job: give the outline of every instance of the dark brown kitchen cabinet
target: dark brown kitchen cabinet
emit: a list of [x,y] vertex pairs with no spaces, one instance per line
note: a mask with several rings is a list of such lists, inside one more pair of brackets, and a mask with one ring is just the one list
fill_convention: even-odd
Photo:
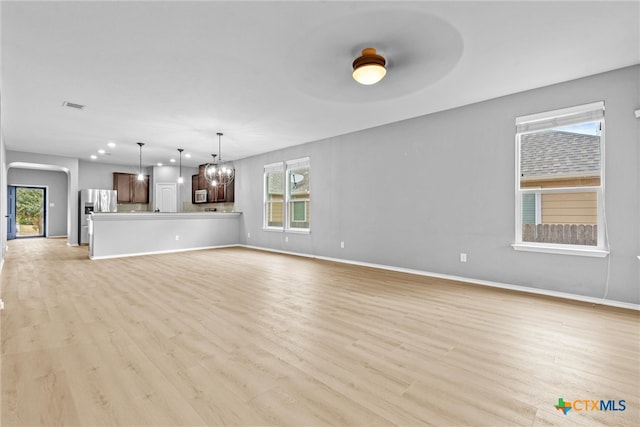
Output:
[[208,183],[206,180],[205,176],[205,172],[206,164],[204,164],[199,166],[198,173],[198,190],[208,189]]
[[205,172],[206,164],[201,164],[198,169],[198,174],[192,176],[192,203],[205,203],[196,201],[196,191],[201,190],[206,190],[207,194],[207,203],[227,203],[234,202],[234,182],[232,182],[226,186],[222,186],[220,185],[216,187],[212,186],[206,181]]
[[226,186],[220,185],[216,187],[210,186],[208,188],[208,200],[211,202],[234,202],[234,182],[233,182]]
[[196,204],[196,192],[199,188],[199,175],[197,174],[192,176],[191,184],[192,188],[192,203]]
[[138,181],[137,174],[123,173],[113,172],[113,189],[117,191],[117,202],[125,204],[130,203],[149,204],[149,175],[145,175],[143,181]]
[[130,174],[122,173],[113,173],[113,189],[117,191],[117,203],[131,203],[130,188],[131,187],[130,180]]

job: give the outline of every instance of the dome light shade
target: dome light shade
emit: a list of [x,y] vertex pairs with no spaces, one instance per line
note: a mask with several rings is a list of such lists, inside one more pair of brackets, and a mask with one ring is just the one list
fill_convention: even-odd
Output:
[[353,78],[359,83],[365,85],[371,85],[380,81],[386,74],[386,70],[385,68],[386,62],[385,58],[377,54],[376,49],[372,48],[366,48],[362,50],[362,55],[353,61]]

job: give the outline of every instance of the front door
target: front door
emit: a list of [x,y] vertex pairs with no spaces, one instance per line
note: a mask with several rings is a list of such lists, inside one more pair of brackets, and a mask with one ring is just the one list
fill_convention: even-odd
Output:
[[16,238],[16,187],[9,184],[7,194],[7,240],[11,240]]
[[46,236],[45,224],[46,226],[45,209],[46,189],[42,187],[30,187],[16,186],[15,205],[15,214],[17,231],[16,235],[18,238],[25,237],[42,237]]

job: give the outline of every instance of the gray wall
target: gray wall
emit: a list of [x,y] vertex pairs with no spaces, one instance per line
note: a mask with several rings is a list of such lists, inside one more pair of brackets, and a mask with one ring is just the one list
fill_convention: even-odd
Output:
[[11,168],[8,171],[7,181],[8,185],[29,186],[38,186],[47,188],[47,196],[45,205],[47,222],[46,236],[67,236],[67,222],[68,202],[67,198],[68,186],[68,176],[65,172],[29,169]]
[[[6,154],[6,149],[2,129],[2,125],[0,121],[0,218],[6,218],[7,214],[7,177]],[[7,220],[0,220],[0,243],[1,247],[0,254],[0,270],[4,263],[4,258],[6,253],[7,243]],[[2,103],[0,99],[0,106]]]
[[[129,166],[81,161],[79,163],[79,178],[78,180],[80,189],[113,189],[113,173],[116,172],[138,174],[138,166]],[[145,173],[152,175],[152,168],[146,168]]]
[[[636,304],[640,302],[640,229],[639,122],[632,113],[640,106],[640,66],[636,66],[353,133],[236,161],[236,210],[243,212],[242,234],[244,243],[255,246],[385,265],[602,298],[607,286],[607,270],[610,262],[610,277],[607,298]],[[515,231],[515,121],[517,116],[593,102],[604,99],[606,110],[606,211],[611,249],[609,259],[513,251]],[[311,157],[311,235],[262,231],[263,164],[304,157]],[[468,263],[459,263],[460,252],[468,253]],[[345,248],[340,250],[340,241],[345,241]]]

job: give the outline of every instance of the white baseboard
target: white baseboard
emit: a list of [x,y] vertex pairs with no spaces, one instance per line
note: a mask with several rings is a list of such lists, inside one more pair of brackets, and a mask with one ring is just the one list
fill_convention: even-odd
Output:
[[290,255],[299,256],[355,265],[375,268],[424,276],[470,283],[485,286],[528,293],[596,304],[640,311],[640,304],[634,304],[625,302],[587,296],[535,288],[514,285],[465,277],[430,272],[371,263],[300,253],[279,250],[247,245],[234,245],[247,248]]

